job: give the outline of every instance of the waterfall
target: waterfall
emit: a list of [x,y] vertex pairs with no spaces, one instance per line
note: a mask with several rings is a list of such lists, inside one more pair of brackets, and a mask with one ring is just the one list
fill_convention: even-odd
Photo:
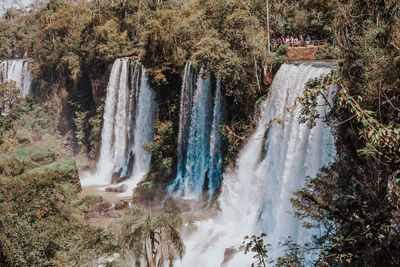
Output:
[[[321,167],[330,165],[334,160],[336,153],[333,136],[330,129],[323,121],[319,120],[314,128],[310,129],[305,125],[298,123],[300,107],[296,107],[293,111],[293,116],[285,110],[287,106],[293,106],[295,99],[302,95],[302,91],[307,80],[330,72],[330,68],[313,64],[283,64],[277,73],[270,88],[268,99],[263,104],[257,128],[240,152],[234,169],[229,169],[224,175],[221,194],[219,199],[221,211],[216,217],[195,223],[197,230],[184,238],[187,249],[186,254],[181,262],[177,262],[178,266],[226,266],[233,267],[250,266],[254,260],[251,254],[246,255],[239,248],[243,240],[244,236],[266,232],[268,236],[266,242],[272,245],[268,255],[273,258],[280,255],[280,251],[277,245],[281,237],[286,238],[290,235],[294,242],[301,244],[310,240],[311,232],[303,229],[300,224],[299,220],[289,213],[292,209],[290,201],[293,191],[301,188],[307,175],[314,177]],[[282,124],[270,122],[276,118],[281,120]],[[326,106],[320,106],[320,111],[324,114]]]
[[177,175],[172,185],[168,186],[168,191],[174,191],[177,196],[189,199],[201,199],[203,192],[207,190],[210,197],[215,189],[219,184],[221,180],[222,164],[221,145],[222,139],[220,134],[218,128],[222,122],[222,110],[223,102],[219,81],[217,84],[213,100],[213,88],[210,74],[207,74],[202,67],[199,72],[194,71],[190,63],[186,63],[181,92],[180,115],[178,141],[178,152]]
[[144,151],[142,144],[153,141],[154,136],[153,127],[153,122],[156,110],[156,105],[154,99],[154,94],[149,84],[146,70],[137,61],[132,67],[132,62],[127,58],[120,58],[115,61],[112,67],[108,85],[104,109],[100,154],[95,174],[85,174],[82,180],[82,184],[86,185],[95,184],[100,185],[123,181],[128,185],[127,194],[131,194],[131,191],[144,176],[148,172],[150,164],[150,154]]
[[222,161],[223,159],[221,150],[222,148],[222,137],[219,131],[219,127],[222,123],[224,119],[224,103],[221,91],[220,81],[217,81],[215,95],[214,100],[213,119],[210,137],[210,158],[209,163],[208,184],[209,200],[212,196],[212,192],[220,185],[222,174]]
[[183,184],[183,176],[185,171],[186,161],[186,153],[188,133],[189,128],[190,124],[190,117],[192,105],[193,92],[195,87],[195,75],[189,62],[185,67],[184,75],[182,85],[181,95],[180,102],[180,109],[179,116],[180,114],[178,138],[177,165],[177,177],[175,181],[175,185],[172,187],[177,187],[177,184]]
[[151,89],[148,82],[148,78],[146,72],[142,69],[141,80],[141,85],[138,100],[138,104],[136,108],[136,112],[134,139],[131,148],[132,153],[134,156],[134,162],[132,174],[132,180],[129,184],[132,188],[136,185],[149,170],[150,162],[151,159],[149,154],[143,149],[142,144],[152,141],[154,136],[153,127],[153,121],[155,113],[156,105],[154,101],[153,91]]
[[15,59],[9,60],[0,61],[0,83],[3,83],[13,81],[16,83],[16,87],[21,90],[22,95],[25,96],[29,94],[31,90],[32,76],[29,67],[31,63],[25,60],[21,59]]

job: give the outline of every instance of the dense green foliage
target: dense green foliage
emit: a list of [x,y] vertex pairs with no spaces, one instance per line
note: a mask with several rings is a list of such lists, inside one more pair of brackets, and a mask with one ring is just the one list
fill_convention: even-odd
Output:
[[[305,252],[308,250],[293,242],[290,237],[282,243],[279,244],[279,246],[284,247],[284,254],[280,256],[275,259],[271,259],[268,255],[268,249],[271,245],[265,243],[265,239],[267,234],[261,232],[260,236],[254,235],[250,236],[245,236],[242,244],[244,244],[244,253],[246,254],[250,252],[254,253],[253,257],[256,261],[251,265],[252,267],[257,266],[265,266],[273,264],[273,266],[278,267],[300,267],[307,266],[305,260]],[[310,265],[312,262],[306,262]]]
[[[0,21],[0,25],[8,29],[0,34],[2,38],[7,39],[2,45],[6,51],[0,57],[27,54],[34,59],[35,65],[34,70],[37,86],[36,94],[42,97],[57,95],[62,99],[64,117],[70,122],[74,113],[77,138],[83,152],[90,153],[92,159],[98,150],[93,140],[98,140],[98,120],[90,118],[98,115],[110,65],[116,57],[138,55],[151,75],[153,87],[157,89],[160,109],[158,116],[159,122],[163,124],[172,124],[173,131],[177,130],[178,97],[180,86],[177,80],[186,62],[190,60],[196,65],[206,67],[216,78],[221,80],[224,94],[229,105],[229,119],[227,123],[235,133],[236,129],[242,135],[247,135],[253,127],[242,127],[250,124],[256,99],[267,92],[263,80],[263,66],[269,64],[272,72],[286,59],[284,50],[269,54],[266,48],[267,41],[265,7],[263,1],[247,2],[232,0],[228,1],[194,0],[189,1],[175,0],[156,3],[151,1],[71,1],[51,0],[37,5],[31,12],[14,16]],[[66,131],[72,125],[64,124],[59,128]],[[234,155],[241,142],[231,149]]]
[[243,237],[245,239],[242,243],[245,247],[244,253],[247,254],[248,252],[252,252],[256,254],[252,257],[257,261],[251,265],[254,266],[261,266],[266,267],[266,263],[268,263],[268,251],[267,247],[271,245],[264,243],[264,238],[268,235],[264,233],[263,233],[259,236],[254,235],[250,237],[248,236]]
[[337,146],[339,157],[337,161],[330,169],[324,170],[314,179],[309,179],[304,189],[296,193],[293,203],[298,209],[299,217],[313,219],[315,224],[322,226],[327,232],[315,241],[316,247],[321,249],[319,264],[328,265],[347,262],[354,266],[399,266],[400,256],[398,249],[400,242],[399,226],[400,210],[400,122],[399,118],[400,110],[400,51],[399,47],[400,37],[400,4],[396,1],[358,1],[339,1],[337,15],[333,23],[337,42],[340,46],[343,60],[340,70],[320,80],[310,82],[303,98],[303,122],[308,121],[311,127],[319,115],[315,109],[315,100],[318,95],[327,95],[327,90],[333,82],[338,88],[337,97],[330,120],[337,128]]
[[333,39],[333,34],[334,30],[332,26],[332,22],[334,19],[337,11],[338,5],[335,1],[323,0],[293,0],[291,1],[270,1],[271,5],[271,28],[274,35],[296,36],[301,35],[305,36],[309,35],[313,37],[313,39]]
[[98,257],[112,253],[116,247],[110,236],[102,231],[91,227],[84,221],[82,214],[75,205],[78,191],[80,184],[75,162],[72,158],[70,148],[66,147],[66,143],[55,133],[56,125],[52,118],[54,105],[45,105],[41,107],[25,101],[14,104],[8,114],[1,116],[0,123],[0,265],[9,266],[91,266],[95,264]]
[[[152,188],[157,182],[166,183],[176,162],[176,142],[179,106],[180,78],[184,64],[190,60],[195,66],[205,66],[215,79],[220,79],[229,114],[227,122],[220,130],[225,137],[227,161],[232,161],[239,148],[253,128],[252,116],[256,107],[267,95],[268,88],[263,82],[263,67],[273,73],[280,64],[286,61],[287,47],[283,46],[269,54],[267,50],[266,7],[264,1],[212,0],[194,0],[146,1],[119,0],[115,1],[51,0],[36,4],[30,11],[8,10],[0,20],[0,58],[29,56],[34,60],[35,100],[42,103],[42,109],[35,105],[15,105],[19,96],[11,82],[0,86],[0,112],[9,109],[9,115],[0,117],[0,176],[2,184],[0,198],[0,263],[20,265],[49,265],[71,263],[85,264],[90,257],[111,247],[107,236],[84,225],[75,214],[72,202],[75,196],[76,169],[64,150],[60,152],[60,138],[54,136],[58,129],[64,134],[72,130],[80,151],[94,159],[98,150],[104,94],[109,70],[114,58],[138,55],[151,75],[151,83],[157,94],[158,112],[154,125],[156,139],[144,146],[153,155],[152,172],[139,188]],[[342,58],[338,71],[320,80],[310,81],[301,101],[303,105],[302,120],[312,126],[320,116],[316,112],[316,97],[327,93],[330,84],[335,83],[338,88],[337,97],[327,120],[337,128],[338,160],[331,168],[324,170],[297,193],[293,200],[298,216],[327,230],[309,248],[321,249],[317,265],[398,266],[400,262],[399,246],[400,190],[399,128],[400,120],[400,25],[399,4],[397,0],[281,0],[270,2],[271,36],[310,35],[318,39],[328,39],[330,44],[316,55],[321,59]],[[297,245],[291,244],[286,254],[276,260],[278,266],[300,265],[303,258]],[[155,220],[137,209],[134,218],[124,226],[127,232],[150,221],[147,234],[157,228]],[[125,249],[143,253],[143,242],[149,235],[142,235],[136,248],[125,234]],[[74,258],[77,250],[87,250],[87,259]],[[99,239],[105,246],[89,247]],[[73,236],[76,246],[71,247],[70,240]]]

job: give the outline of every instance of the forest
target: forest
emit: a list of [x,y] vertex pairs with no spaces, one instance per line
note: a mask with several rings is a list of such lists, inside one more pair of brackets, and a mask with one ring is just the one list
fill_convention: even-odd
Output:
[[[296,65],[288,59],[289,45],[270,46],[274,39],[289,36],[306,36],[327,42],[317,52],[314,60],[334,67],[317,76],[306,80],[292,106],[284,106],[285,114],[299,113],[295,126],[313,133],[323,123],[332,128],[335,157],[327,166],[318,166],[315,175],[303,174],[305,182],[296,187],[287,200],[300,226],[313,234],[302,244],[291,235],[279,242],[280,250],[270,243],[274,234],[261,226],[243,235],[226,226],[229,235],[237,235],[240,245],[224,243],[220,262],[212,262],[216,266],[400,266],[400,2],[396,0],[71,0],[40,0],[7,2],[2,0],[0,6],[0,266],[208,266],[195,262],[211,262],[219,243],[210,232],[201,232],[205,222],[221,217],[227,202],[224,192],[235,191],[225,184],[235,171],[240,169],[240,161],[255,133],[262,130],[258,151],[260,159],[250,153],[258,165],[269,154],[273,132],[287,122],[273,117],[260,128],[260,120],[277,90],[276,98],[283,97]],[[130,92],[138,89],[137,106],[147,85],[154,93],[154,116],[151,128],[154,137],[139,146],[149,157],[149,169],[133,190],[129,187],[129,204],[121,211],[105,200],[108,195],[87,193],[81,174],[99,168],[111,85],[116,60],[122,58],[121,69],[126,65]],[[189,201],[186,196],[169,199],[174,178],[179,177],[180,164],[190,164],[190,156],[183,160],[180,148],[193,149],[196,160],[201,158],[201,146],[190,139],[195,126],[182,128],[185,87],[193,99],[189,119],[203,118],[209,128],[200,142],[207,140],[206,150],[216,145],[209,136],[215,134],[220,142],[219,178],[211,192],[212,166],[206,172],[199,199]],[[3,62],[20,58],[29,63],[32,82],[30,94],[21,93],[16,81],[6,80]],[[255,211],[255,217],[274,223],[273,212],[262,212],[272,201],[255,204],[256,195],[241,189],[241,216]],[[203,92],[209,82],[211,104],[206,117],[196,102],[199,92],[190,93],[202,83]],[[192,245],[196,230],[204,237],[209,235],[205,247]],[[98,214],[114,217],[110,223],[91,223],[90,218]],[[219,96],[224,110],[218,125],[214,128],[217,100]],[[259,198],[275,192],[263,184]],[[257,184],[251,175],[258,172],[252,170],[250,177],[239,177],[249,184]],[[134,117],[139,133],[138,119],[141,111],[138,107]],[[282,172],[290,170],[286,163]],[[293,162],[303,162],[294,156]],[[116,109],[122,105],[119,98]],[[283,74],[286,78],[277,80]]]

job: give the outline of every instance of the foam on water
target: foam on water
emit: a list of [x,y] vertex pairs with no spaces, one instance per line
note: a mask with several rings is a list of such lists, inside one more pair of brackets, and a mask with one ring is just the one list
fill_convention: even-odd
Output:
[[[307,80],[328,73],[331,69],[324,67],[316,67],[306,64],[295,65],[284,64],[277,73],[271,86],[268,98],[263,104],[257,128],[252,136],[247,140],[238,157],[235,168],[226,171],[223,176],[222,191],[219,199],[221,211],[217,217],[195,223],[197,230],[183,238],[186,245],[186,253],[182,261],[177,262],[178,266],[204,267],[223,266],[235,267],[250,266],[254,260],[251,254],[245,255],[239,249],[245,236],[266,232],[268,235],[266,243],[273,244],[269,254],[272,258],[279,256],[281,252],[277,245],[281,237],[291,236],[294,242],[301,244],[309,240],[312,232],[304,230],[301,226],[299,220],[289,213],[292,209],[290,199],[294,191],[302,187],[307,175],[314,177],[321,167],[327,166],[333,162],[336,154],[334,143],[334,138],[329,127],[323,122],[319,120],[314,128],[310,129],[305,125],[298,123],[300,108],[295,108],[292,115],[286,111],[286,106],[293,106],[295,99],[300,96]],[[281,120],[283,124],[273,123],[266,127],[275,118]],[[320,111],[324,114],[326,107],[320,106]]]

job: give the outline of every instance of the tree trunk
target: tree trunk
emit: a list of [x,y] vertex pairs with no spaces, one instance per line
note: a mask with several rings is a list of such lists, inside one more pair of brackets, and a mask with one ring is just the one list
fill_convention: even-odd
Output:
[[270,33],[269,18],[269,0],[264,0],[266,1],[267,15],[267,37],[268,45],[267,43],[268,49],[268,54],[270,54]]
[[145,241],[144,246],[144,250],[145,256],[147,267],[150,267],[150,264],[147,251],[147,243],[145,239],[144,243]]

